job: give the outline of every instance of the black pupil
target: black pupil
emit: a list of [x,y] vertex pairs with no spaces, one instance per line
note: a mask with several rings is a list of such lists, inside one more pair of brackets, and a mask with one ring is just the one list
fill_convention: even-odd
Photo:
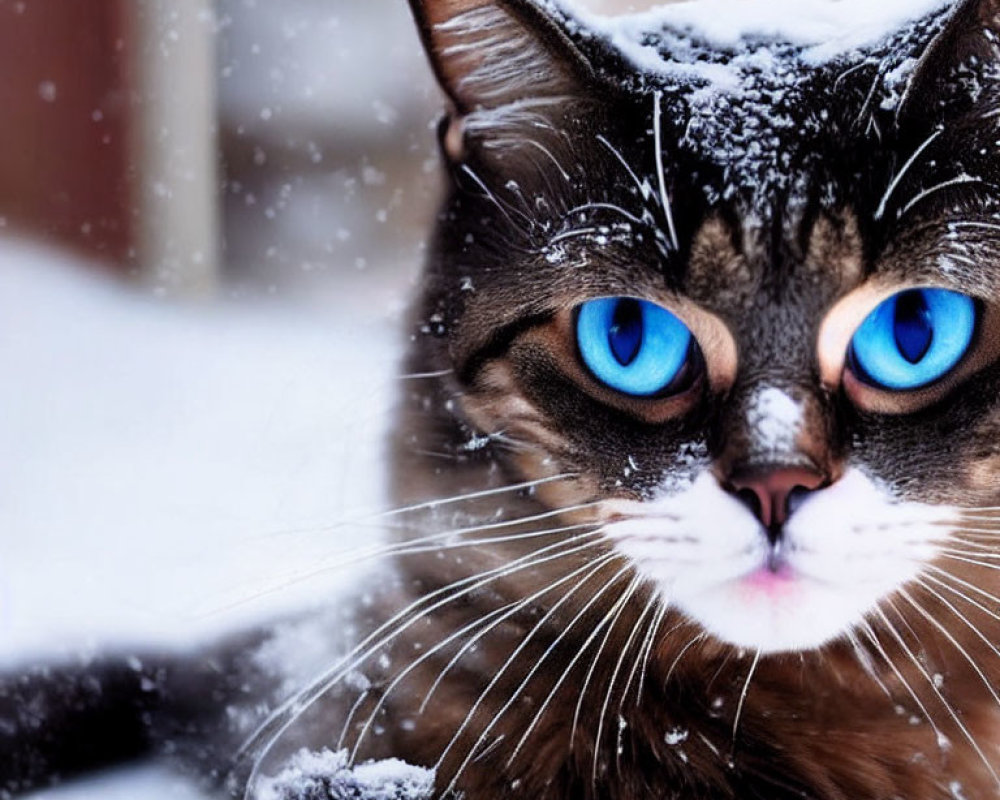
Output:
[[897,347],[906,360],[912,364],[916,364],[922,360],[932,345],[934,331],[930,312],[923,291],[914,290],[903,293],[897,298],[894,319],[894,331]]
[[629,366],[636,358],[641,348],[643,337],[643,316],[640,301],[629,299],[619,301],[612,316],[612,322],[608,335],[609,344],[616,359],[622,366]]

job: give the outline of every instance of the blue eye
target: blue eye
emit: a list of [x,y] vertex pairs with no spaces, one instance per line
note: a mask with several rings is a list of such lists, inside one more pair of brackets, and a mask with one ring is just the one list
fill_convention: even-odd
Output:
[[857,375],[873,385],[890,390],[903,391],[923,387],[943,377],[958,364],[971,345],[976,327],[977,310],[974,301],[966,295],[942,289],[912,289],[897,294],[882,303],[869,315],[856,332],[850,346],[848,360]]
[[634,396],[650,396],[660,393],[685,376],[693,343],[691,332],[677,317],[662,307],[649,302],[631,298],[606,298],[585,302],[579,309],[576,327],[577,343],[583,361],[597,379],[613,389]]

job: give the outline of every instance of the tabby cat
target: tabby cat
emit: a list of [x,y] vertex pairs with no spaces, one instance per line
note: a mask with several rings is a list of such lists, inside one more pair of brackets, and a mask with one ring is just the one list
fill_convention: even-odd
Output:
[[[435,769],[435,797],[564,799],[969,800],[1000,795],[1000,1],[918,2],[889,33],[847,31],[833,44],[762,30],[739,38],[700,33],[686,4],[608,23],[546,0],[410,0],[431,61],[451,104],[439,132],[449,180],[418,303],[394,438],[395,544],[383,552],[392,564],[381,590],[355,611],[356,648],[299,675],[275,667],[296,640],[340,640],[341,619],[291,621],[202,659],[105,665],[97,693],[73,669],[24,676],[8,685],[7,698],[46,692],[64,700],[43,730],[0,726],[20,764],[0,776],[22,787],[65,765],[65,742],[85,736],[115,697],[120,725],[98,755],[107,758],[141,740],[189,753],[239,797],[251,797],[301,749],[344,751],[355,761],[392,758]],[[718,14],[745,12],[745,5],[712,3]]]

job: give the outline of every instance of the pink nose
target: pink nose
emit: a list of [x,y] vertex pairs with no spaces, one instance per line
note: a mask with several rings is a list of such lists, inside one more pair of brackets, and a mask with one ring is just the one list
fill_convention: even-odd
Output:
[[778,528],[785,523],[793,510],[792,501],[797,495],[818,489],[825,484],[824,477],[817,472],[804,468],[789,468],[783,467],[753,472],[730,479],[731,489],[739,496],[750,504],[754,512],[765,528],[772,530]]

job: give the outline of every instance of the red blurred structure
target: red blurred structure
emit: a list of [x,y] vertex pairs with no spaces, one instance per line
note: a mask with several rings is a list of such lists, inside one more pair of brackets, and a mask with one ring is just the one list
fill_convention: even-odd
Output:
[[132,157],[136,110],[133,21],[130,0],[0,0],[0,214],[6,227],[21,229],[125,268],[135,253],[136,227]]

